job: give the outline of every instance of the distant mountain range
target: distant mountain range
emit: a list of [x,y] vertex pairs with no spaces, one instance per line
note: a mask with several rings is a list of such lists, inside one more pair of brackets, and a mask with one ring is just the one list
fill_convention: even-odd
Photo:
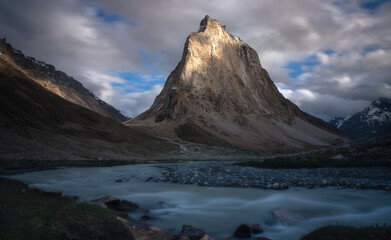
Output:
[[83,86],[80,82],[62,72],[57,70],[53,65],[47,64],[32,57],[25,56],[21,51],[14,48],[6,42],[5,38],[0,39],[0,53],[8,58],[3,59],[11,63],[12,63],[14,67],[23,72],[35,81],[48,90],[69,101],[82,106],[106,116],[121,122],[128,120],[129,118],[125,116],[117,109],[100,99],[90,91]]
[[354,140],[358,140],[367,138],[383,136],[391,133],[391,99],[384,98],[380,98],[368,105],[364,110],[359,112],[348,118],[338,117],[331,119],[329,123],[341,130],[350,138]]

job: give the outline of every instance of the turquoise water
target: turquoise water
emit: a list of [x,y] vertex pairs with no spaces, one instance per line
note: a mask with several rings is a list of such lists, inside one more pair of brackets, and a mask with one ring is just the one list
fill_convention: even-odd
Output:
[[[151,221],[157,226],[162,228],[173,229],[174,233],[179,232],[183,224],[189,224],[203,229],[215,239],[220,239],[224,236],[233,234],[237,226],[243,223],[260,223],[264,228],[264,233],[259,235],[268,237],[274,240],[281,239],[298,239],[304,234],[317,227],[329,224],[342,223],[357,225],[362,225],[376,223],[386,223],[391,224],[391,194],[384,191],[339,189],[326,188],[322,189],[307,189],[299,188],[282,191],[242,188],[226,188],[202,187],[191,185],[145,182],[145,179],[151,176],[160,176],[160,170],[151,165],[138,165],[103,168],[67,168],[47,171],[33,172],[6,177],[20,180],[45,190],[62,191],[66,195],[79,195],[81,201],[91,200],[107,195],[111,195],[138,203],[143,208],[148,208],[157,219]],[[294,222],[293,226],[285,226],[280,223],[273,214],[273,211],[282,210],[289,213]],[[128,178],[130,181],[114,182],[117,178]],[[130,215],[139,217],[138,213]]]

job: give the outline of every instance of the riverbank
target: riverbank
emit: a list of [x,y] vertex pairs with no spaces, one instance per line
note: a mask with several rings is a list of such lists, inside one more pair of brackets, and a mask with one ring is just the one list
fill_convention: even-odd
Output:
[[245,187],[280,190],[287,189],[291,187],[299,187],[312,188],[329,187],[382,190],[391,191],[391,169],[382,167],[358,168],[323,168],[301,169],[270,169],[240,166],[231,162],[190,162],[186,163],[166,164],[155,165],[161,169],[161,174],[146,179],[146,181],[165,182],[183,184],[189,184],[203,186],[230,187]]
[[[163,221],[168,221],[164,218],[176,211],[175,203],[169,200],[159,203],[161,209],[144,209],[145,203],[139,200],[134,203],[141,203],[140,208],[135,211],[135,215],[145,215],[151,217],[148,221],[137,220],[138,218],[129,217],[126,212],[119,213],[99,206],[99,204],[81,203],[76,202],[74,197],[62,197],[60,192],[44,191],[17,181],[0,178],[0,234],[7,239],[113,239],[141,239],[145,240],[154,239],[176,239],[176,236],[168,231],[159,229],[147,221],[158,222],[161,226]],[[373,226],[362,227],[344,226],[327,226],[315,230],[300,239],[306,240],[321,239],[327,240],[334,239],[388,239],[391,228],[383,225],[379,227]],[[289,225],[283,229],[288,232],[292,230],[291,224],[295,226],[305,222],[310,212],[306,213],[295,210],[279,210],[281,214],[274,213],[279,220]],[[231,234],[223,235],[228,239],[233,239],[234,228],[241,224],[244,219],[252,222],[251,216],[243,216],[242,220],[236,218],[234,226],[230,227]],[[274,231],[270,228],[270,224],[275,225],[271,219],[259,222],[264,226],[265,232],[262,236],[273,236]],[[223,198],[221,203],[208,211],[214,211],[219,209],[220,204],[226,205],[225,198],[219,194]],[[156,193],[154,198],[156,202],[162,198],[162,194]],[[252,239],[270,239],[259,236],[254,235]],[[195,211],[193,217],[197,217],[199,212]],[[185,207],[186,211],[194,212],[189,208]],[[255,212],[260,210],[256,207],[252,208]],[[116,202],[115,198],[110,197],[111,201]],[[180,228],[172,231],[179,233]],[[236,207],[241,203],[235,202]],[[309,201],[305,197],[302,201]],[[255,204],[251,201],[246,204]],[[197,228],[186,227],[192,230]],[[306,190],[315,191],[320,194],[318,190]],[[199,229],[196,231],[206,233]],[[181,225],[187,223],[181,221]],[[282,200],[287,198],[281,196]],[[300,235],[294,238],[299,239]],[[353,207],[356,203],[351,203]],[[138,199],[134,197],[130,199]],[[101,201],[93,201],[98,203]]]
[[114,212],[89,203],[79,203],[72,197],[62,197],[60,192],[46,192],[34,187],[30,187],[22,182],[0,178],[0,231],[1,239],[29,239],[33,240],[38,239],[87,239],[130,240],[134,239],[132,235],[125,227],[122,223],[117,220],[118,215]]

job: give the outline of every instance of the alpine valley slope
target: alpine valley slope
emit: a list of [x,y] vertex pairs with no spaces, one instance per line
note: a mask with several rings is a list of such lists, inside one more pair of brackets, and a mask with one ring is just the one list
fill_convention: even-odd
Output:
[[139,159],[144,157],[178,150],[177,146],[162,139],[151,136],[136,129],[130,128],[117,121],[74,103],[68,101],[43,87],[23,71],[5,54],[1,54],[0,61],[0,162],[4,160],[73,160],[96,159],[102,157],[108,159]]
[[299,151],[343,141],[347,141],[345,135],[334,127],[323,121],[303,112],[295,105],[281,95],[269,76],[266,70],[262,68],[256,51],[238,38],[230,35],[218,21],[207,16],[201,21],[198,33],[191,33],[185,44],[182,58],[176,68],[169,76],[162,91],[157,97],[150,109],[125,123],[129,126],[135,126],[145,129],[154,135],[212,145],[236,147],[249,150],[280,152]]
[[3,59],[10,62],[18,69],[23,72],[35,81],[48,90],[69,101],[87,108],[106,116],[122,122],[129,119],[118,110],[100,99],[87,89],[79,82],[71,77],[70,77],[63,72],[56,70],[54,66],[37,60],[32,57],[27,57],[19,50],[15,49],[3,39],[0,38],[0,54],[8,57]]

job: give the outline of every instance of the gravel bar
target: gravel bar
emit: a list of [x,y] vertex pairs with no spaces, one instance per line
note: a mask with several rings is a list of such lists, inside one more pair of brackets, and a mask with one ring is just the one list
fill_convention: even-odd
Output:
[[182,163],[160,164],[155,166],[161,170],[159,175],[155,175],[146,179],[145,181],[161,182],[165,182],[181,184],[190,184],[202,186],[231,187],[245,187],[280,190],[287,189],[291,187],[297,187],[316,188],[332,186],[333,187],[363,189],[371,189],[391,191],[391,169],[378,167],[366,168],[327,168],[305,169],[265,169],[250,167],[234,166],[232,161],[228,162],[192,162]]

